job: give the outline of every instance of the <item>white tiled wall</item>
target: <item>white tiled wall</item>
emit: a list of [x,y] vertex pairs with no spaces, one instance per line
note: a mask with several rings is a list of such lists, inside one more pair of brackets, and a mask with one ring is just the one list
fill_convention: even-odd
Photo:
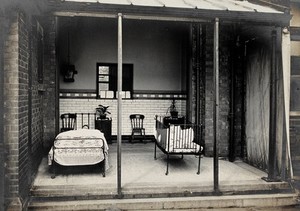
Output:
[[[155,120],[154,119],[155,115],[166,115],[167,110],[171,103],[171,99],[143,99],[129,100],[127,99],[122,101],[122,135],[131,135],[131,127],[130,122],[129,115],[136,113],[145,115],[144,126],[146,131],[146,135],[154,135]],[[65,113],[94,113],[96,107],[100,104],[111,107],[107,110],[111,112],[112,124],[112,135],[117,135],[117,100],[109,100],[87,99],[73,99],[67,98],[65,99],[60,99],[60,114]],[[179,112],[179,115],[185,115],[186,109],[186,100],[176,100],[176,106]],[[91,122],[93,126],[95,122]],[[78,120],[79,123],[82,120]]]

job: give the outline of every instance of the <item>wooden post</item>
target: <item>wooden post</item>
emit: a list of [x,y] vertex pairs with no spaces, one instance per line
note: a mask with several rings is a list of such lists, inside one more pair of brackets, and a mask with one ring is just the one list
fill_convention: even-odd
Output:
[[213,66],[214,66],[213,70],[214,80],[214,102],[213,123],[214,143],[214,149],[213,153],[214,155],[214,190],[217,195],[219,192],[219,171],[218,152],[219,132],[218,124],[219,122],[219,19],[215,17],[214,30],[214,62]]
[[122,15],[120,12],[118,15],[118,116],[117,141],[117,167],[117,184],[118,198],[122,198],[121,176],[121,153],[122,133]]

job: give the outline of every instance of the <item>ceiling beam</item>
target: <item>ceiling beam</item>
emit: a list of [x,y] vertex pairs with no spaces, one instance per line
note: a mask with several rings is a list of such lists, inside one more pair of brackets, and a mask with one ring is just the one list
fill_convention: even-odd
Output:
[[57,16],[66,16],[97,17],[101,17],[112,18],[117,17],[117,13],[122,13],[126,17],[130,19],[153,20],[177,21],[200,22],[213,22],[216,16],[220,19],[220,23],[224,22],[250,24],[256,25],[283,26],[289,26],[291,15],[282,13],[271,13],[249,12],[231,11],[211,10],[189,9],[182,8],[152,7],[144,7],[128,5],[122,5],[92,4],[83,4],[71,2],[65,2],[56,5],[56,7],[52,8],[52,13]]

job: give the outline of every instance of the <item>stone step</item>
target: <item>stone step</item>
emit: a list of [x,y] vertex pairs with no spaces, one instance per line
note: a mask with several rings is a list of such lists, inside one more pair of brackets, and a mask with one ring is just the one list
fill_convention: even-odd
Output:
[[[62,185],[58,186],[34,186],[31,190],[31,198],[35,200],[41,200],[46,201],[53,200],[69,200],[78,199],[82,200],[99,199],[113,199],[117,198],[117,190],[115,186],[107,186],[103,185],[98,187],[93,185]],[[121,189],[125,199],[136,198],[182,197],[201,196],[209,196],[213,195],[213,186],[209,185],[205,186],[194,185],[178,186],[165,186],[161,187],[155,184],[141,184]],[[273,182],[257,184],[239,184],[237,180],[236,184],[220,185],[219,188],[223,195],[240,195],[245,194],[290,193],[295,192],[288,182]]]
[[70,210],[177,210],[208,209],[214,208],[215,209],[239,208],[262,207],[280,207],[289,206],[297,204],[297,194],[286,193],[288,194],[262,194],[248,195],[214,196],[188,197],[157,198],[124,199],[94,200],[81,200],[59,201],[52,201],[44,202],[32,201],[29,203],[28,210],[65,210],[63,211]]

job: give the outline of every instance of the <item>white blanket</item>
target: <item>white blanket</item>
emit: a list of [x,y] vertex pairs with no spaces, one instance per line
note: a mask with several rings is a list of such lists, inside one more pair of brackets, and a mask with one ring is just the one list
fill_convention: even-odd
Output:
[[[85,129],[78,130],[74,130],[63,132],[57,135],[54,142],[54,145],[51,149],[48,154],[48,165],[52,165],[53,160],[57,163],[64,166],[85,165],[93,165],[98,163],[108,158],[108,146],[105,138],[103,134],[99,130]],[[107,169],[109,167],[107,161],[106,165]]]

